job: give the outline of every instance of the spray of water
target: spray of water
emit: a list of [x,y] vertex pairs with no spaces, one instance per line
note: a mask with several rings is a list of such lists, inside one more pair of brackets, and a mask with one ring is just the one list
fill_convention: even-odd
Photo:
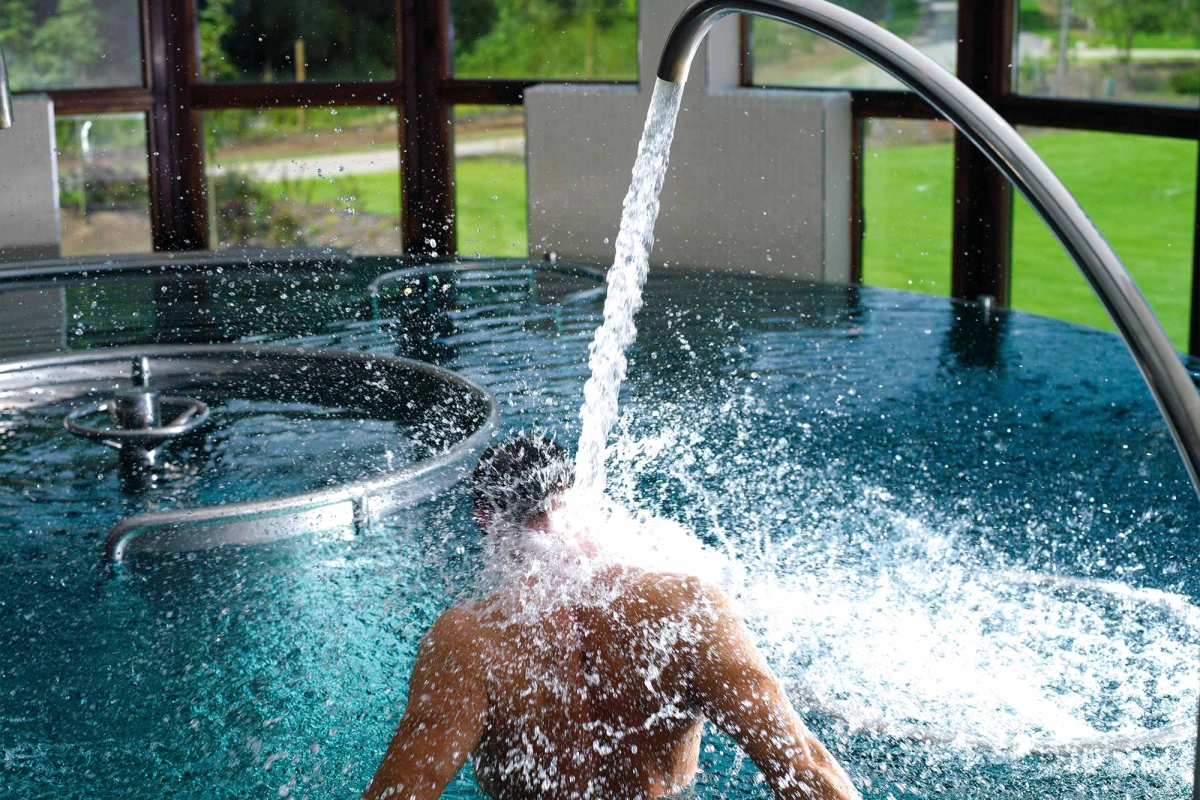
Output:
[[655,87],[629,189],[625,197],[614,262],[607,276],[608,289],[604,309],[604,322],[597,330],[590,348],[589,366],[592,373],[584,388],[584,404],[581,411],[582,428],[577,451],[576,482],[578,495],[585,498],[597,498],[604,490],[606,479],[604,462],[607,440],[618,417],[618,397],[626,372],[626,351],[636,338],[635,315],[642,305],[642,290],[649,271],[649,255],[653,245],[653,230],[659,210],[659,197],[665,177],[669,154],[684,87],[680,84],[658,80]]
[[[611,449],[612,480],[608,489],[613,507],[642,509],[610,516],[609,527],[632,527],[636,535],[612,530],[616,542],[646,568],[691,572],[718,583],[738,604],[797,706],[826,719],[838,720],[851,732],[935,746],[943,752],[987,753],[999,758],[1138,751],[1192,741],[1200,651],[1200,609],[1182,594],[1081,575],[1053,575],[1010,560],[977,541],[971,514],[948,503],[907,502],[874,485],[848,486],[843,470],[817,465],[803,446],[783,439],[768,442],[753,420],[766,415],[760,401],[745,395],[731,400],[732,414],[658,404],[656,421],[622,424]],[[685,534],[654,520],[663,513],[638,485],[649,474],[672,482],[671,502],[689,518]],[[716,447],[715,442],[759,440],[754,463],[744,462],[735,447]],[[1170,759],[1152,766],[1170,773]]]

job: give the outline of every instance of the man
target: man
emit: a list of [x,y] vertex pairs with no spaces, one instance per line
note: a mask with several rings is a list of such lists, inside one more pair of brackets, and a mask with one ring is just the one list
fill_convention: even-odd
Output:
[[[616,800],[666,797],[687,788],[696,773],[703,722],[706,718],[736,741],[760,769],[777,798],[848,800],[859,796],[833,756],[808,732],[755,647],[748,631],[720,590],[686,575],[646,572],[603,558],[597,541],[563,526],[562,495],[572,485],[572,467],[563,449],[547,438],[524,435],[486,451],[474,473],[474,513],[496,558],[516,566],[477,603],[445,611],[423,639],[410,682],[408,706],[380,766],[363,796],[367,800],[437,798],[470,756],[481,789],[496,800],[536,798]],[[560,569],[554,567],[555,552],[561,552]]]

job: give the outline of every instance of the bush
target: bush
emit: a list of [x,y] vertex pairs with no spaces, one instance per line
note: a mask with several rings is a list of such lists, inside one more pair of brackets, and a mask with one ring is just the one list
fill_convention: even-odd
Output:
[[213,221],[223,244],[232,245],[264,244],[277,245],[304,245],[304,233],[300,222],[275,198],[260,186],[237,175],[226,175],[213,180],[211,191],[215,193],[214,202],[217,219]]
[[1178,94],[1185,95],[1200,95],[1200,66],[1196,66],[1177,73],[1170,78],[1170,86],[1172,91]]

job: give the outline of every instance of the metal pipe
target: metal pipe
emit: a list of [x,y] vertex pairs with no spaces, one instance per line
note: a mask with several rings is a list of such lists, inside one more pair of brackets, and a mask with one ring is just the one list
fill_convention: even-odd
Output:
[[[1164,330],[1117,255],[1068,190],[1010,124],[962,82],[911,45],[864,18],[823,0],[699,0],[680,16],[665,43],[657,75],[661,80],[683,83],[701,39],[720,17],[741,12],[795,25],[837,43],[872,62],[910,87],[969,138],[1024,195],[1069,253],[1101,301],[1135,359],[1165,419],[1188,470],[1195,489],[1200,493],[1200,395]],[[1200,800],[1200,743],[1194,765],[1193,799]]]
[[796,25],[840,44],[901,80],[958,128],[1006,175],[1036,210],[1069,253],[1105,307],[1137,363],[1167,423],[1196,489],[1200,493],[1200,395],[1164,330],[1119,258],[1068,190],[1012,126],[962,82],[911,45],[864,18],[824,0],[698,0],[679,17],[664,47],[657,74],[660,79],[677,83],[684,82],[701,39],[720,17],[742,12]]
[[12,127],[14,120],[12,108],[11,94],[6,64],[2,47],[0,47],[0,129],[6,129]]

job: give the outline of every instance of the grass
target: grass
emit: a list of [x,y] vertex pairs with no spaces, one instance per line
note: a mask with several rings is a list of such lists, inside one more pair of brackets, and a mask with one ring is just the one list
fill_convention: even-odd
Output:
[[[1034,135],[1029,141],[1074,194],[1122,258],[1177,346],[1184,350],[1187,342],[1197,145],[1190,141],[1086,132]],[[949,290],[953,147],[948,143],[899,147],[869,148],[865,171],[866,240],[864,248],[864,279],[866,283],[947,294]],[[1014,210],[1013,305],[1020,309],[1111,330],[1109,319],[1074,265],[1024,200],[1017,198]]]
[[465,255],[524,256],[528,253],[527,228],[526,170],[523,160],[515,158],[493,157],[459,159],[456,170],[457,230],[459,252]]
[[[521,159],[502,156],[459,159],[456,169],[456,183],[458,246],[460,252],[466,255],[523,256],[527,253],[525,165]],[[311,179],[297,182],[288,188],[278,184],[273,190],[278,196],[287,191],[292,199],[337,209],[352,207],[358,212],[398,219],[400,212],[399,177],[394,173],[377,173],[329,179]]]
[[953,146],[947,143],[888,147],[867,147],[864,165],[864,204],[866,216],[866,234],[863,250],[863,272],[865,281],[871,284],[949,295],[950,279],[953,185]]

